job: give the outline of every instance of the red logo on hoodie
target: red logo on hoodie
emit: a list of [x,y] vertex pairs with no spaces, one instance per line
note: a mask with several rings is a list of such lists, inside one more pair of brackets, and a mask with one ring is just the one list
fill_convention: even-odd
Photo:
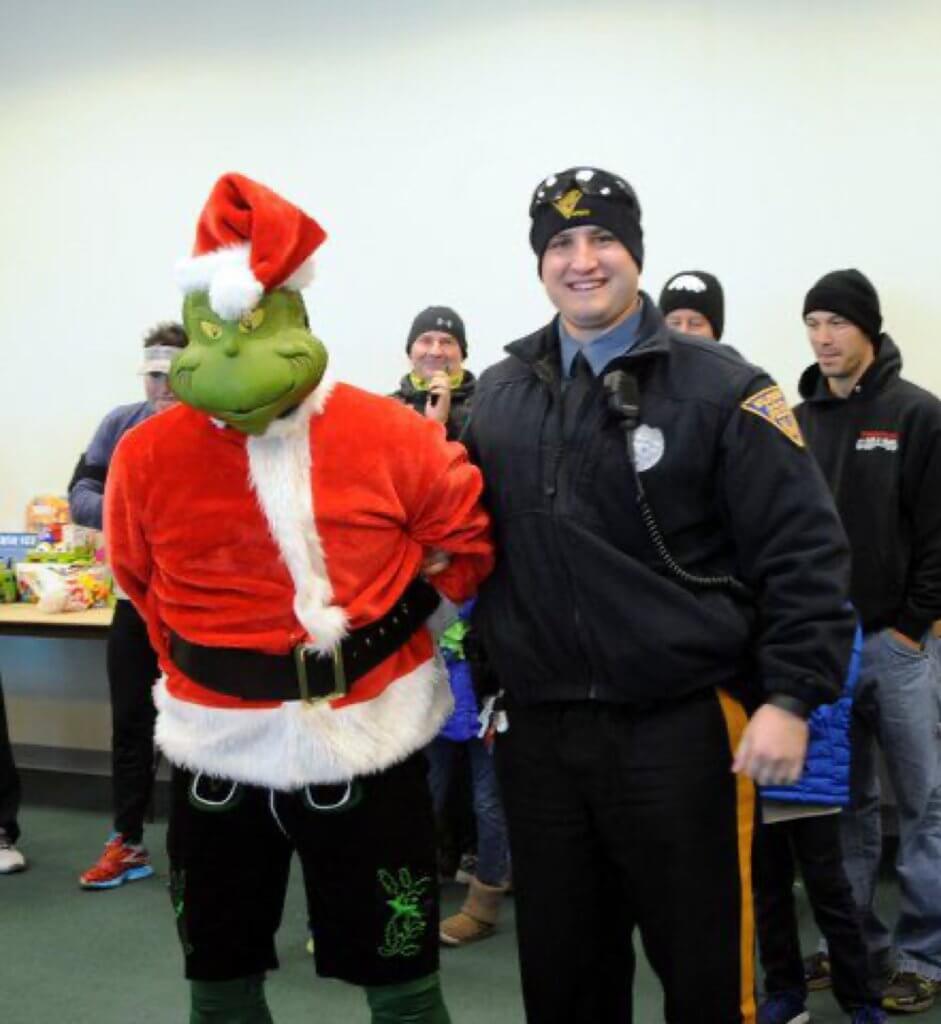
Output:
[[900,433],[895,431],[873,430],[862,430],[855,445],[856,451],[872,451],[878,449],[893,452],[898,451]]

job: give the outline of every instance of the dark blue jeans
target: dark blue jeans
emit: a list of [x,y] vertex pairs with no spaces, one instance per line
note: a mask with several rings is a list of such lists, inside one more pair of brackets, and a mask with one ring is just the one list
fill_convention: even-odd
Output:
[[[852,725],[851,806],[840,816],[846,872],[863,919],[864,933],[873,963],[885,959],[894,945],[895,965],[899,970],[916,972],[933,980],[941,980],[941,738],[941,641],[927,633],[924,652],[912,650],[886,630],[866,636]],[[880,794],[875,755],[875,745],[880,745],[896,795],[900,839],[896,865],[900,889],[899,912],[893,933],[872,905],[881,851]]]
[[[465,742],[471,768],[473,801],[477,827],[478,844],[477,851],[477,879],[487,885],[498,886],[505,882],[508,872],[508,843],[506,825],[492,754],[485,746],[482,740],[475,738]],[[439,816],[443,808],[456,752],[459,744],[449,740],[437,738],[426,749],[429,765],[429,781],[435,813]]]

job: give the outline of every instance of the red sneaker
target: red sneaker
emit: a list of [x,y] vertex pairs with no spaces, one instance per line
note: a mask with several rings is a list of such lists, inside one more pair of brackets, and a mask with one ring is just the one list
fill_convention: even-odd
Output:
[[84,889],[108,889],[117,887],[128,881],[140,880],[152,876],[154,872],[147,850],[143,846],[126,844],[120,834],[114,833],[109,839],[99,860],[80,876],[80,886]]

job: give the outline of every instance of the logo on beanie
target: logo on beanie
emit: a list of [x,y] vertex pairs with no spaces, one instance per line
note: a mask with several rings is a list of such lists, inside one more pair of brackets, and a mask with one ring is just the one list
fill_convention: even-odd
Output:
[[561,216],[567,220],[577,217],[590,216],[592,211],[585,209],[577,209],[578,204],[583,196],[582,191],[576,188],[573,188],[560,198],[552,203],[553,207],[558,211]]
[[751,396],[741,403],[741,408],[747,412],[751,413],[766,421],[776,428],[801,449],[805,446],[803,437],[796,419],[779,387],[772,385]]
[[436,321],[436,326],[444,328],[448,331],[452,330],[454,325],[452,320],[443,318],[439,316]]
[[667,288],[671,291],[678,290],[697,292],[705,292],[707,289],[707,284],[700,278],[694,275],[688,274],[681,274],[668,284]]

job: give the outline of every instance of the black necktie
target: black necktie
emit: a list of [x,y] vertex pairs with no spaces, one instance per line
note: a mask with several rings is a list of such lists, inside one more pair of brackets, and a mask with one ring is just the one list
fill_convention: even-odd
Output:
[[582,351],[578,351],[572,361],[570,369],[570,381],[580,381],[584,384],[589,384],[595,378],[589,362]]
[[573,430],[578,412],[594,381],[594,375],[588,361],[583,352],[579,350],[572,361],[570,377],[564,392],[565,426],[565,435],[570,436]]

